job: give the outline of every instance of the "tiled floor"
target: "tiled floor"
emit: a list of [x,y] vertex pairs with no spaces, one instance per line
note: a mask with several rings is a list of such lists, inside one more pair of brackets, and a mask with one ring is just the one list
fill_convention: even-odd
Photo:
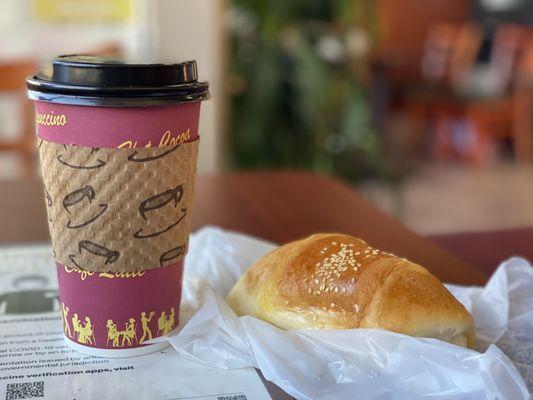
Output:
[[412,229],[422,234],[499,229],[527,226],[533,226],[533,166],[517,166],[510,163],[492,167],[480,169],[475,168],[428,165],[406,179],[401,187],[395,189],[379,183],[367,183],[360,186],[359,190],[375,204],[394,215]]

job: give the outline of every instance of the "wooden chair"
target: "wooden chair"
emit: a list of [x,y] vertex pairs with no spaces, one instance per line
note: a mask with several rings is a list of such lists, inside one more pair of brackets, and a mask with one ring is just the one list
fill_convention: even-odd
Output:
[[[482,29],[476,24],[469,21],[459,23],[441,22],[435,24],[428,29],[426,40],[424,44],[420,66],[422,73],[422,82],[407,93],[404,104],[404,110],[409,120],[414,121],[414,126],[418,127],[417,132],[418,142],[422,143],[424,134],[429,134],[429,152],[434,158],[441,159],[453,158],[452,139],[453,121],[459,119],[463,113],[463,105],[456,95],[453,88],[469,70],[473,68],[482,40]],[[421,143],[414,147],[421,148]]]
[[[494,143],[508,139],[512,141],[514,156],[522,160],[529,151],[525,143],[528,136],[518,132],[524,132],[525,127],[515,128],[517,112],[523,117],[524,112],[517,109],[513,87],[514,80],[526,47],[533,36],[530,28],[518,25],[505,24],[498,27],[494,39],[489,67],[498,79],[502,88],[499,94],[486,97],[477,97],[459,90],[470,70],[474,68],[476,55],[481,44],[481,30],[469,23],[461,25],[439,24],[429,31],[422,64],[422,69],[426,79],[425,90],[408,96],[406,110],[410,117],[424,121],[431,136],[431,154],[438,159],[454,158],[469,164],[479,165],[490,161],[493,157]],[[454,148],[453,140],[457,129],[463,129],[466,146],[461,152]]]
[[[484,99],[464,99],[464,113],[467,120],[471,121],[477,132],[481,143],[488,144],[503,140],[511,140],[513,155],[516,160],[524,161],[530,158],[527,154],[531,152],[524,138],[520,136],[521,129],[516,126],[520,121],[516,114],[517,110],[516,102],[520,86],[516,81],[518,76],[524,74],[529,67],[523,60],[530,42],[533,38],[533,30],[525,26],[510,24],[504,24],[497,28],[494,40],[492,54],[490,61],[490,65],[494,72],[499,78],[503,89],[501,96]],[[477,160],[482,161],[488,148],[479,148]]]
[[5,140],[0,137],[0,156],[6,152],[16,153],[21,159],[22,163],[22,175],[25,177],[31,177],[37,175],[37,161],[36,140],[34,132],[34,114],[32,102],[27,98],[25,80],[27,76],[34,74],[37,68],[35,63],[30,60],[23,60],[19,61],[7,62],[0,63],[0,97],[4,94],[14,95],[16,100],[20,107],[20,120],[17,125],[21,128],[13,140]]
[[474,65],[477,53],[481,44],[482,36],[482,30],[477,24],[470,22],[464,22],[460,23],[440,23],[436,24],[429,29],[425,43],[422,61],[422,75],[427,81],[437,83],[452,84],[458,80]]
[[524,52],[518,65],[514,85],[512,106],[513,110],[513,137],[516,156],[519,161],[527,163],[533,163],[533,44],[530,44]]

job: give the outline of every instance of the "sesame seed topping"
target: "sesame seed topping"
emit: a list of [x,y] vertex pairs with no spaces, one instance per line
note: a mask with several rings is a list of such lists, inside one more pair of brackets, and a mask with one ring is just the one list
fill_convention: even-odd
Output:
[[356,304],[355,303],[353,307],[356,313],[359,313],[360,309],[358,305]]
[[331,308],[332,306],[332,308],[336,306],[336,305],[333,301],[330,305]]
[[370,250],[365,250],[364,253],[366,254],[370,253]]
[[[354,257],[354,251],[350,249],[346,243],[331,242],[332,245],[340,245],[340,248],[335,249],[333,253],[324,258],[322,261],[315,264],[316,269],[311,277],[316,285],[320,285],[319,276],[322,283],[315,294],[320,294],[317,292],[325,290],[326,282],[332,283],[335,278],[340,278],[350,267],[355,268],[357,261]],[[338,293],[339,288],[330,287],[329,291],[333,292],[334,291]],[[323,251],[327,250],[327,245],[321,250]]]
[[339,288],[337,287],[335,287],[334,292],[337,293],[338,293]]

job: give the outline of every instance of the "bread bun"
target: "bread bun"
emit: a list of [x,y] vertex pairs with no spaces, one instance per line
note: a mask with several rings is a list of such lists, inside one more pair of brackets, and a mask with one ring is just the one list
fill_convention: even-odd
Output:
[[251,315],[269,322],[283,329],[316,329],[379,328],[413,336],[435,338],[459,345],[471,347],[474,339],[475,327],[473,319],[466,309],[443,285],[439,280],[424,268],[405,259],[371,247],[361,239],[341,234],[316,234],[305,239],[286,244],[271,252],[256,262],[235,285],[226,300],[238,315]]

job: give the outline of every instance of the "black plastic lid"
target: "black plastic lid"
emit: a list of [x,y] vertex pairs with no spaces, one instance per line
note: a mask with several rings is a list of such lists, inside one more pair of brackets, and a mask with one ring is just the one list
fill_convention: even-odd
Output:
[[73,55],[57,57],[53,62],[51,74],[44,71],[33,77],[27,79],[28,94],[31,99],[66,104],[105,106],[134,106],[167,104],[205,100],[209,98],[208,82],[197,82],[198,76],[196,61],[191,61],[175,64],[131,64],[124,61],[91,56]]

